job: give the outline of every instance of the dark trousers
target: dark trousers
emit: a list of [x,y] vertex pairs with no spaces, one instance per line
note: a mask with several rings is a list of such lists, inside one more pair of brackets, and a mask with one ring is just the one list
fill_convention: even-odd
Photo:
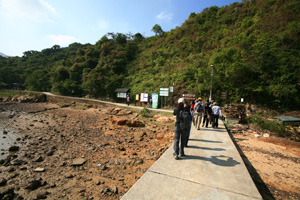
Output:
[[[179,152],[182,156],[184,153],[184,147],[186,143],[187,135],[187,131],[189,130],[181,130],[178,124],[178,126],[177,126],[176,124],[175,129],[174,146],[173,145],[174,151],[174,155],[179,155]],[[180,146],[179,144],[180,142]]]
[[209,117],[208,115],[204,115],[203,123],[203,127],[206,122],[206,127],[208,127]]
[[212,114],[212,127],[214,128],[218,128],[218,123],[219,115],[216,115]]

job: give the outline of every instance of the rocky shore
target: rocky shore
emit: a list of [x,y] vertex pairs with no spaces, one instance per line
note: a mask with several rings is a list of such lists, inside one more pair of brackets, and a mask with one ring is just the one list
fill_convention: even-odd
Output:
[[[75,103],[67,104],[56,104],[47,102],[23,103],[18,100],[2,100],[6,102],[0,102],[1,138],[12,138],[17,135],[14,141],[6,148],[2,141],[1,147],[0,174],[0,199],[119,199],[143,174],[173,142],[173,127],[174,117],[170,115],[156,115],[146,119],[136,111],[106,106],[95,106]],[[28,100],[22,96],[23,102],[33,102]]]

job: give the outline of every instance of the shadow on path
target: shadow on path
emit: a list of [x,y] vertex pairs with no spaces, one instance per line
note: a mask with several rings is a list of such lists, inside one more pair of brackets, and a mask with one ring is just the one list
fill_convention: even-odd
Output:
[[227,149],[221,148],[213,148],[203,147],[190,145],[186,148],[192,148],[205,150],[220,151],[224,151]]
[[208,158],[200,156],[191,155],[187,155],[184,157],[180,159],[183,160],[202,160],[206,161],[211,162],[214,164],[219,166],[230,167],[236,166],[237,165],[242,163],[238,162],[231,157],[225,156],[224,155],[218,156],[211,156],[211,158]]
[[224,142],[218,141],[205,140],[201,139],[189,139],[189,141],[197,141],[211,143],[222,143]]

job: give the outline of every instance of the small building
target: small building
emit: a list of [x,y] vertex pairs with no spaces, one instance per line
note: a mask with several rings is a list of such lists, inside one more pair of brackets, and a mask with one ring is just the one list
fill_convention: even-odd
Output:
[[124,100],[121,99],[125,99],[125,102],[126,102],[127,95],[129,95],[130,91],[130,89],[123,88],[119,88],[115,90],[116,94],[116,99],[117,97],[116,101],[119,102],[124,102]]

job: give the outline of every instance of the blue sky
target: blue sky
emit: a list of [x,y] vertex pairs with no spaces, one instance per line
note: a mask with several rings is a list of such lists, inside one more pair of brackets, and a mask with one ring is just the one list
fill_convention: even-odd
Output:
[[24,51],[33,50],[40,51],[44,49],[49,48],[56,44],[65,47],[74,42],[95,44],[104,35],[109,32],[131,34],[140,33],[147,37],[155,35],[151,30],[155,24],[159,24],[164,31],[169,31],[177,26],[181,26],[183,22],[187,19],[192,12],[199,13],[205,8],[216,5],[220,7],[231,4],[235,2],[240,2],[243,0],[108,0],[16,0],[0,0],[0,52],[10,56],[22,56]]

